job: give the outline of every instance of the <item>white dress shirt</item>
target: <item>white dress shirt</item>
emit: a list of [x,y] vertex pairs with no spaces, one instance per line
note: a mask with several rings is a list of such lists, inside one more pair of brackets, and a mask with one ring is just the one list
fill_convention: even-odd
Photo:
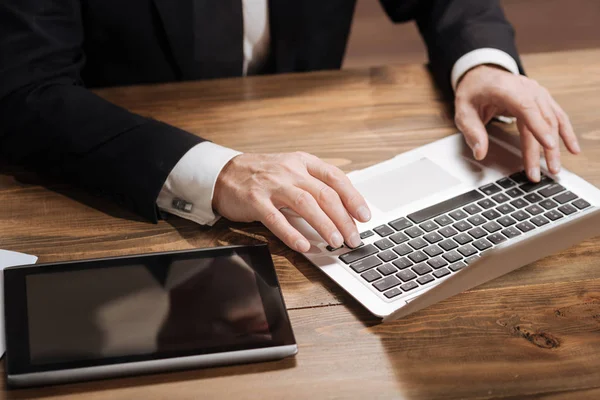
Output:
[[[177,215],[203,225],[213,225],[220,217],[212,210],[212,201],[215,183],[220,172],[227,163],[240,152],[209,142],[204,142],[195,146],[185,154],[170,173],[157,199],[157,205],[162,211]],[[268,19],[268,0],[241,0],[243,9],[244,36],[243,47],[244,54],[243,67],[243,75],[251,75],[260,71],[268,57],[270,38]],[[482,48],[470,52],[461,57],[454,65],[451,74],[451,82],[453,90],[462,76],[471,69],[481,64],[495,64],[515,74],[519,74],[517,63],[510,55],[500,50],[491,48]]]

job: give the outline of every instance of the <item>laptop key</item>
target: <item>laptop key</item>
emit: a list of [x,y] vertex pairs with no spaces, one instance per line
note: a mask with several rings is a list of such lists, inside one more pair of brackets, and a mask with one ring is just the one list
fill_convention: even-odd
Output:
[[412,270],[408,269],[406,270],[405,270],[398,272],[395,276],[402,280],[403,282],[407,282],[411,280],[416,278],[417,276]]
[[445,228],[441,228],[438,232],[439,233],[445,237],[447,238],[455,235],[459,232],[452,227],[443,227]]
[[396,267],[401,270],[405,269],[413,265],[413,262],[408,259],[409,258],[403,257],[399,259],[394,261],[393,262],[392,264]]
[[417,288],[418,286],[418,284],[416,282],[412,281],[413,282],[409,282],[402,285],[400,287],[403,291],[408,292]]
[[476,205],[474,204],[470,204],[463,208],[463,210],[467,212],[468,214],[473,215],[478,213],[482,211],[482,209]]
[[391,288],[400,284],[401,283],[399,279],[394,276],[388,276],[378,281],[373,284],[374,287],[381,292],[385,291]]
[[481,214],[489,220],[493,220],[501,216],[502,214],[495,210],[488,210],[484,212]]
[[539,227],[545,225],[549,223],[549,220],[545,218],[542,216],[536,216],[530,219],[530,221],[534,224]]
[[545,209],[548,210],[552,209],[558,206],[558,204],[552,200],[548,199],[547,199],[537,203]]
[[496,183],[505,189],[507,189],[516,185],[516,183],[510,179],[508,178],[503,178],[497,181],[496,182]]
[[428,274],[417,279],[417,281],[420,285],[424,285],[433,281],[434,281],[434,277]]
[[381,225],[373,229],[379,236],[384,237],[388,236],[395,232],[390,226],[386,225]]
[[559,203],[564,204],[574,200],[577,199],[577,195],[569,191],[562,193],[559,195],[554,197],[553,199]]
[[509,176],[510,178],[518,184],[526,183],[530,181],[529,180],[525,172],[523,171],[519,171]]
[[434,222],[432,221],[427,221],[419,225],[421,229],[422,229],[426,232],[430,232],[440,227]]
[[436,243],[444,239],[442,236],[435,232],[431,232],[423,236],[423,238],[429,242],[430,244]]
[[424,275],[432,271],[432,268],[428,265],[425,263],[421,263],[412,267],[411,269],[419,275]]
[[508,239],[506,239],[506,237],[499,233],[495,233],[488,236],[487,239],[489,241],[496,245],[501,243]]
[[453,263],[458,261],[462,259],[462,255],[456,251],[451,251],[447,253],[446,253],[442,256],[444,259],[450,263]]
[[502,229],[502,226],[494,221],[491,221],[483,225],[483,228],[488,231],[488,232],[493,233],[497,231]]
[[471,244],[475,247],[480,251],[483,251],[491,247],[492,245],[485,239],[480,239],[475,241]]
[[397,272],[399,270],[396,268],[391,264],[385,264],[378,267],[377,266],[377,271],[383,275],[385,276],[390,275]]
[[339,256],[340,260],[347,264],[349,264],[377,253],[379,250],[375,246],[371,245],[368,245],[361,247]]
[[395,230],[399,231],[407,228],[411,226],[412,226],[412,222],[410,222],[407,218],[403,217],[398,219],[397,219],[388,223],[388,225],[392,226]]
[[415,263],[418,263],[424,261],[428,258],[422,251],[417,251],[413,253],[412,253],[409,255],[408,256],[409,259]]
[[398,232],[394,234],[389,236],[389,240],[390,239],[397,244],[400,244],[405,242],[409,240],[410,239],[407,235],[402,232]]
[[463,232],[467,230],[472,228],[473,226],[468,223],[469,222],[462,220],[464,221],[459,221],[454,224],[453,225],[454,228],[461,232]]
[[416,250],[418,250],[422,248],[427,246],[428,244],[424,239],[420,238],[416,238],[408,242],[409,245]]
[[461,210],[456,210],[449,213],[450,216],[457,221],[458,221],[467,217],[468,217],[468,214]]
[[510,198],[502,193],[500,193],[493,196],[492,197],[493,200],[497,202],[496,203],[500,204],[510,200]]
[[581,210],[587,208],[588,206],[589,208],[591,204],[585,200],[583,199],[579,199],[571,203],[574,206]]
[[438,279],[450,274],[450,272],[447,268],[443,268],[439,270],[433,272],[433,275]]
[[414,238],[420,236],[425,233],[418,227],[414,226],[405,230],[404,233],[405,233],[412,238]]
[[371,282],[376,281],[376,280],[381,278],[382,277],[377,271],[373,270],[370,270],[366,272],[362,274],[361,273],[361,277],[367,281],[367,282]]
[[513,188],[506,191],[505,190],[505,194],[506,194],[512,198],[516,198],[524,194],[524,192],[517,188]]
[[451,265],[449,268],[454,272],[455,272],[467,266],[464,262],[461,261]]
[[569,215],[577,211],[577,209],[569,204],[566,204],[561,206],[557,209],[560,210],[563,214],[568,215]]
[[458,249],[458,252],[464,256],[464,257],[468,257],[472,255],[477,253],[477,252],[476,248],[469,244],[464,246],[463,246]]
[[437,269],[438,269],[447,265],[448,265],[448,262],[444,259],[440,257],[436,257],[434,258],[427,261],[427,262],[432,268]]
[[446,251],[449,251],[453,249],[458,247],[458,245],[452,240],[450,238],[439,243],[438,245]]
[[439,246],[435,245],[432,245],[422,250],[430,257],[434,257],[443,253],[443,251]]
[[492,183],[487,185],[486,185],[479,188],[479,190],[486,194],[486,195],[490,196],[503,190],[502,189],[502,188]]
[[511,218],[512,217],[518,221],[522,221],[527,219],[531,216],[529,214],[524,211],[520,210],[519,210],[514,213],[511,214]]
[[553,184],[551,185],[538,191],[538,194],[542,195],[542,196],[547,198],[555,195],[565,190],[566,190],[562,185],[558,184]]
[[511,205],[519,209],[528,206],[529,204],[528,202],[521,198],[519,198],[510,202]]
[[454,222],[450,217],[446,215],[442,215],[434,219],[434,220],[437,224],[441,226],[445,226],[450,224],[453,222]]
[[382,261],[387,262],[391,261],[397,258],[398,258],[398,256],[394,251],[390,250],[387,250],[383,251],[376,255],[382,260]]
[[488,209],[493,207],[497,204],[496,203],[489,199],[484,199],[478,202],[477,203],[477,204],[485,209]]
[[545,210],[536,204],[534,204],[524,209],[527,211],[527,212],[533,215],[537,215],[544,212]]
[[385,292],[384,295],[389,299],[390,299],[399,295],[403,293],[401,289],[398,287],[396,287],[392,289]]
[[357,273],[361,273],[369,269],[371,269],[382,264],[381,260],[380,260],[375,256],[371,256],[369,257],[364,259],[356,262],[350,265],[351,268]]
[[563,218],[563,214],[555,210],[550,210],[550,211],[544,214],[545,217],[552,221],[559,220],[557,219]]
[[505,215],[515,211],[515,209],[511,206],[508,204],[503,204],[498,207],[495,209],[499,212]]
[[535,225],[534,225],[527,221],[525,221],[516,225],[517,228],[523,232],[526,233],[536,228]]
[[510,217],[509,216],[505,216],[495,220],[503,226],[506,227],[516,224],[516,221]]
[[537,190],[550,184],[554,182],[551,178],[544,176],[543,175],[540,181],[540,182],[535,183],[533,182],[529,182],[522,185],[519,188],[525,192],[529,193]]
[[478,226],[488,221],[483,217],[480,215],[476,215],[467,219],[468,222],[475,226]]
[[509,227],[509,228],[502,230],[501,233],[510,239],[511,238],[521,235],[521,231],[517,229],[514,227]]
[[374,235],[373,231],[368,230],[361,233],[360,234],[360,239],[365,239]]
[[473,238],[478,239],[487,235],[487,232],[483,229],[481,227],[477,227],[467,232],[473,237]]
[[408,254],[412,252],[413,250],[411,247],[406,244],[402,244],[393,248],[393,252],[394,251],[401,256],[403,256]]
[[478,200],[482,199],[484,196],[480,193],[474,190],[445,201],[408,215],[408,218],[415,223],[420,223],[448,212],[458,207],[461,207]]
[[465,233],[460,233],[462,234],[457,235],[453,238],[455,241],[461,245],[471,242],[473,240],[471,236]]
[[394,243],[386,238],[382,239],[381,239],[373,243],[381,250],[385,250],[394,246]]
[[543,198],[539,195],[536,193],[531,193],[523,197],[525,199],[531,203],[536,203],[542,200]]

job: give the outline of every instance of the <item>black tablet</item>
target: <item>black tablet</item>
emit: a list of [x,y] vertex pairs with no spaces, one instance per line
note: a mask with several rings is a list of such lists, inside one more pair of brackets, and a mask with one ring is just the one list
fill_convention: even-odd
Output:
[[29,386],[161,371],[283,358],[295,354],[297,348],[268,247],[260,245],[229,247],[15,267],[4,269],[7,380],[10,386]]

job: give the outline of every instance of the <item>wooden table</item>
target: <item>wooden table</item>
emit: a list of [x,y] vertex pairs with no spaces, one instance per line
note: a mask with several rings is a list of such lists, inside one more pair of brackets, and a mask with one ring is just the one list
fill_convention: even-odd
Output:
[[[210,229],[173,217],[154,226],[115,206],[66,185],[41,181],[32,175],[4,167],[0,175],[0,248],[35,254],[43,262],[234,244],[269,242],[299,345],[299,354],[295,358],[260,364],[207,369],[25,390],[0,392],[0,397],[73,399],[84,396],[96,399],[301,398],[519,398],[544,394],[553,399],[600,398],[600,242],[592,240],[523,268],[394,323],[382,324],[302,257],[287,248],[260,225],[232,223],[223,220]],[[424,66],[406,65],[354,70],[109,89],[98,94],[135,112],[171,123],[221,144],[247,152],[281,152],[299,150],[311,152],[349,171],[367,166],[455,132],[448,105],[441,101]],[[524,61],[530,75],[547,87],[570,115],[585,152],[579,157],[564,154],[564,166],[600,187],[600,50],[525,56]]]

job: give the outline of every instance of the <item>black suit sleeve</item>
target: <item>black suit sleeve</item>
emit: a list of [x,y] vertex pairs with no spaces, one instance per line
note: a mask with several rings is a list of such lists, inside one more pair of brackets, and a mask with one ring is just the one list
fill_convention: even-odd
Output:
[[85,61],[82,46],[84,40],[79,0],[1,0],[0,5],[0,158],[44,172],[56,171],[66,178],[78,184],[107,194],[147,219],[157,221],[156,199],[169,173],[182,156],[202,139],[174,127],[133,114],[102,99],[86,89],[80,77],[80,71]]
[[448,95],[452,94],[450,79],[452,67],[459,58],[471,51],[481,48],[494,48],[504,51],[516,60],[521,73],[524,73],[516,47],[514,39],[514,30],[506,19],[498,0],[417,0],[413,1],[391,0],[380,0],[389,16],[396,22],[401,22],[415,18],[421,34],[427,46],[431,70],[435,80],[444,93]]

